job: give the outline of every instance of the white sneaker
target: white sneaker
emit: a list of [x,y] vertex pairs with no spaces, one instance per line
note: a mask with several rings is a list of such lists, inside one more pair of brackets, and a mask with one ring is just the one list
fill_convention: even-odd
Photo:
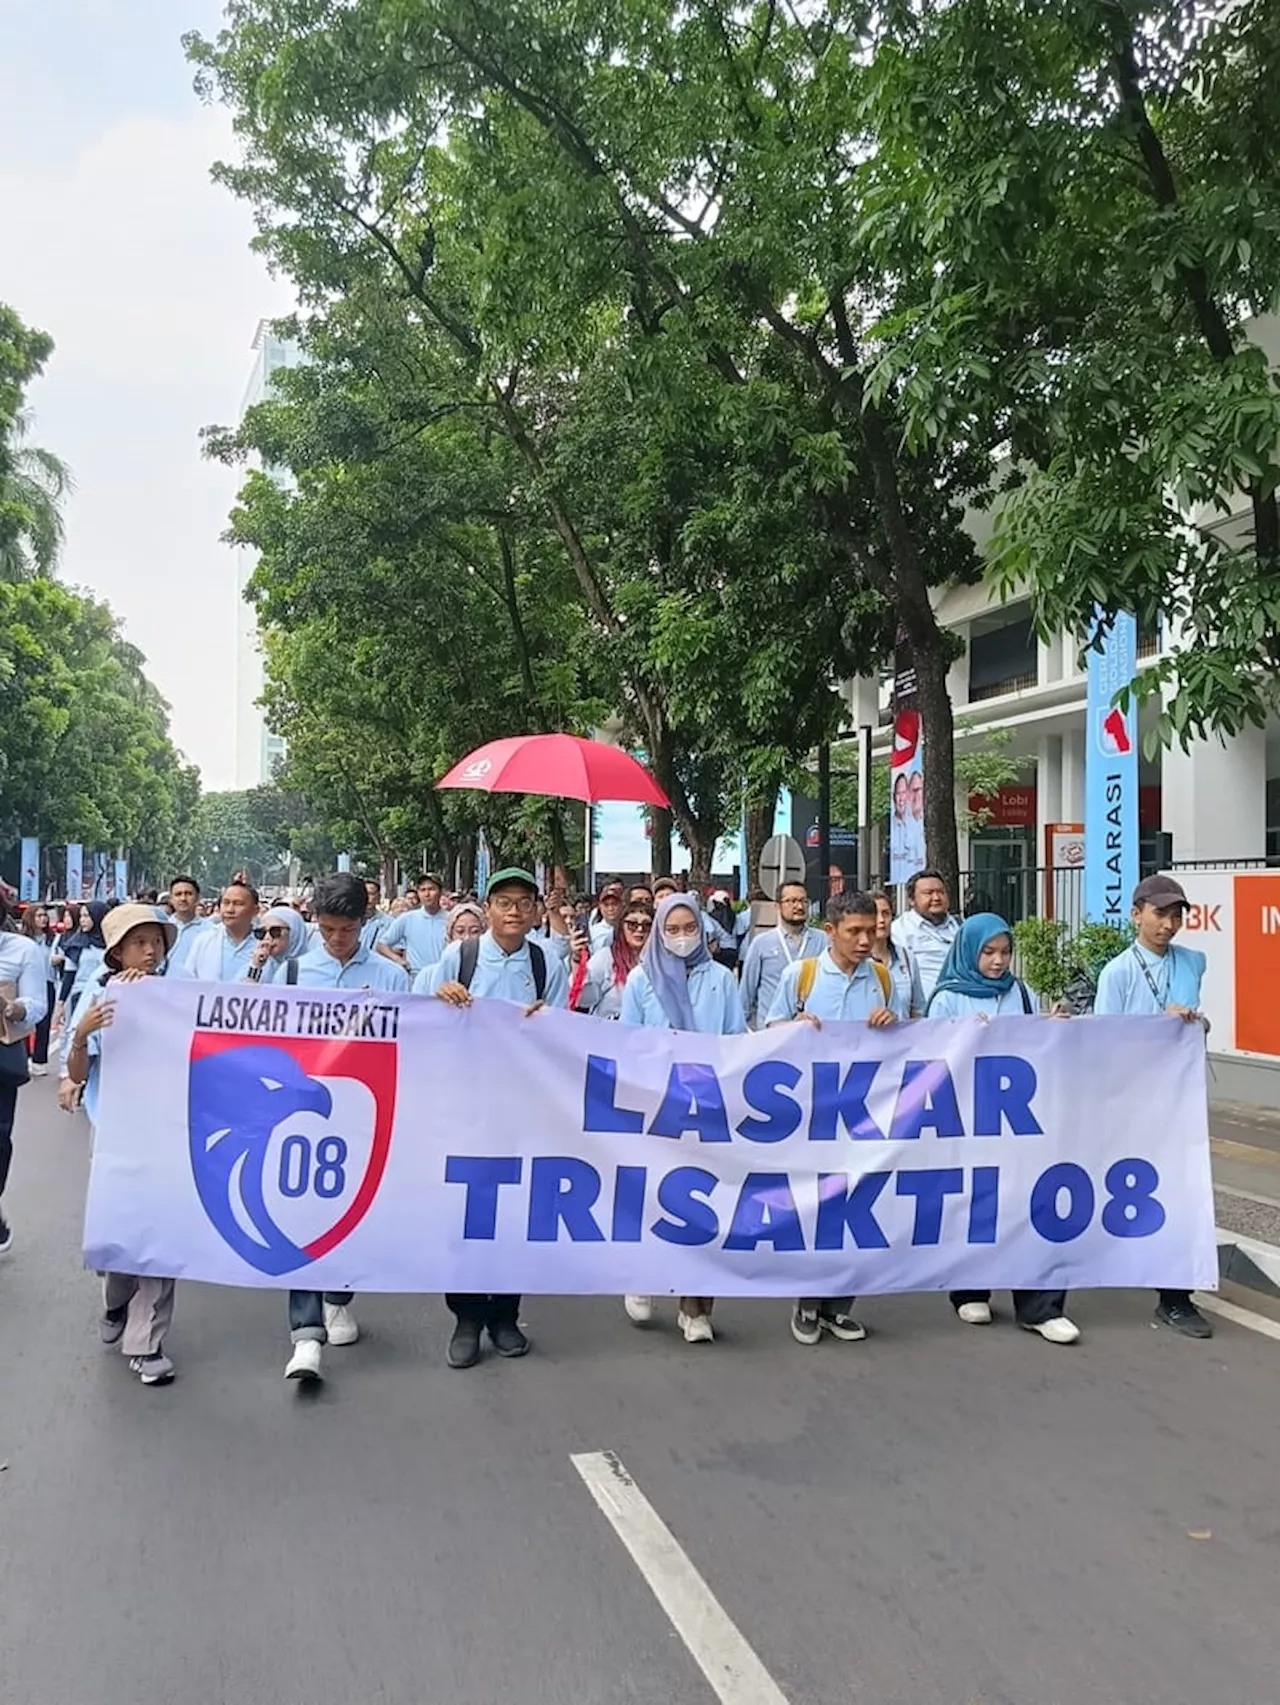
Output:
[[48,1075],[48,1066],[44,1064],[31,1063],[29,1066],[29,1074],[33,1077],[43,1077]]
[[1058,1317],[1038,1324],[1022,1323],[1025,1330],[1036,1332],[1048,1342],[1059,1345],[1068,1345],[1077,1342],[1081,1336],[1080,1329],[1066,1317]]
[[992,1323],[992,1312],[989,1302],[971,1301],[960,1305],[957,1310],[958,1319],[965,1324],[976,1325],[986,1325]]
[[624,1299],[624,1308],[629,1319],[636,1324],[648,1324],[653,1318],[653,1302],[651,1297],[638,1295],[626,1295]]
[[678,1322],[687,1343],[714,1342],[714,1334],[710,1317],[706,1315],[691,1316],[680,1312]]
[[312,1339],[301,1341],[294,1345],[292,1356],[286,1367],[285,1374],[286,1379],[295,1380],[318,1380],[322,1378],[322,1346],[319,1341]]
[[329,1344],[335,1346],[345,1346],[353,1344],[358,1341],[360,1331],[348,1305],[333,1305],[326,1303],[323,1306],[323,1317]]

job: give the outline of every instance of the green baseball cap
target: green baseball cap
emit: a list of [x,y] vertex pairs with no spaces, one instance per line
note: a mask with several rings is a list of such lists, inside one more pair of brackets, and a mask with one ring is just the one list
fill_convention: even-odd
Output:
[[527,888],[535,897],[538,893],[538,885],[535,876],[518,867],[508,867],[493,874],[486,885],[485,896],[487,900],[498,888],[510,885],[519,885]]

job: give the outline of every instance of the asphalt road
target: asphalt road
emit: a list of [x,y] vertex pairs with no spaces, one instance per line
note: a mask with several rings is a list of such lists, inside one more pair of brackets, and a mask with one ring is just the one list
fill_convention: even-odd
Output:
[[638,1332],[608,1300],[529,1299],[525,1313],[537,1354],[459,1374],[442,1363],[448,1318],[439,1299],[367,1298],[358,1306],[363,1342],[328,1354],[329,1380],[314,1398],[286,1382],[282,1298],[192,1286],[181,1288],[170,1347],[180,1371],[172,1388],[144,1390],[96,1339],[96,1285],[77,1262],[88,1127],[57,1114],[49,1081],[23,1091],[9,1207],[16,1235],[0,1284],[0,1702],[31,1705],[711,1705],[715,1695],[570,1461],[577,1452],[615,1451],[791,1705],[1275,1705],[1280,1699],[1280,1344],[1224,1323],[1207,1345],[1152,1330],[1147,1295],[1082,1294],[1072,1306],[1086,1339],[1064,1351],[1011,1328],[962,1329],[941,1298],[872,1299],[861,1309],[874,1334],[864,1345],[794,1346],[782,1303],[723,1305],[717,1346],[687,1347],[666,1327]]

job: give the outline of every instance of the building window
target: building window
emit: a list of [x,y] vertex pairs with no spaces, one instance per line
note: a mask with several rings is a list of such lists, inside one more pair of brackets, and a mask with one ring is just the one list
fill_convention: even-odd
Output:
[[969,701],[975,702],[1034,687],[1038,684],[1038,661],[1036,640],[1031,619],[1027,617],[983,630],[976,622],[971,632],[969,648]]

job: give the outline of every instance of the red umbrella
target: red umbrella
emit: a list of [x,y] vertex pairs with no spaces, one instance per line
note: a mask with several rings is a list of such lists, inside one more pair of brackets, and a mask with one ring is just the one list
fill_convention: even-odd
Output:
[[621,748],[564,733],[512,737],[490,742],[463,758],[436,786],[441,789],[454,788],[540,794],[588,801],[629,801],[669,808],[670,802],[646,769]]

